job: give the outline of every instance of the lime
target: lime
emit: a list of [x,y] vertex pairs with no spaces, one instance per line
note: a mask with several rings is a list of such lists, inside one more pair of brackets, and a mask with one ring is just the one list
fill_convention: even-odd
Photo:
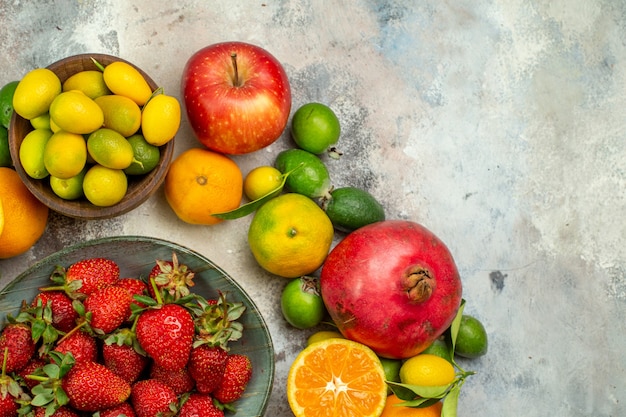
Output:
[[443,358],[450,362],[451,362],[450,349],[446,341],[445,336],[441,336],[434,341],[430,346],[425,349],[422,353],[435,355]]
[[455,353],[460,356],[468,358],[475,358],[486,354],[488,349],[488,337],[485,329],[482,323],[474,317],[464,314],[462,316],[456,340]]
[[[385,373],[385,377],[387,381],[396,382],[400,382],[400,370],[402,365],[402,361],[397,359],[391,359],[387,358],[379,357],[381,363],[383,367]],[[391,394],[392,390],[388,386],[388,394]]]
[[134,155],[133,148],[126,138],[119,133],[111,129],[105,128],[100,128],[89,135],[87,142],[87,148],[90,156],[99,164],[112,169],[125,169],[129,167],[133,161]]
[[307,338],[307,346],[320,341],[332,338],[345,338],[341,333],[337,331],[326,330],[322,330],[314,333]]
[[61,91],[62,87],[61,82],[57,75],[52,71],[46,68],[37,68],[28,72],[19,82],[13,94],[13,108],[16,113],[25,119],[29,120],[47,112],[52,102]]
[[75,73],[65,80],[62,86],[63,91],[77,90],[82,92],[87,96],[92,99],[111,93],[105,83],[102,71],[96,70],[86,70]]
[[8,131],[4,126],[0,126],[0,167],[10,167],[13,165],[10,153],[9,145],[8,140]]
[[85,166],[87,159],[87,151],[85,141],[82,135],[61,130],[52,134],[48,140],[44,149],[44,163],[46,168],[50,175],[62,178],[69,178],[78,174]]
[[383,206],[367,191],[354,187],[344,187],[335,189],[330,192],[330,198],[322,200],[322,207],[330,219],[336,229],[346,232],[350,232],[368,224],[385,220],[385,214]]
[[319,283],[319,278],[307,276],[291,279],[285,286],[281,295],[281,310],[284,317],[288,323],[297,328],[301,329],[305,329],[313,327],[319,324],[325,315],[326,311],[320,292]]
[[45,113],[41,115],[34,118],[30,120],[31,126],[35,129],[44,129],[51,130],[50,118],[49,113]]
[[295,193],[301,194],[311,198],[323,197],[328,195],[330,188],[330,177],[326,167],[319,157],[307,151],[300,149],[289,149],[279,153],[275,162],[275,166],[283,175],[287,172],[294,171],[287,177],[285,185],[287,189]]
[[124,169],[124,172],[128,175],[143,175],[153,170],[158,164],[160,160],[160,152],[159,147],[149,144],[141,134],[136,134],[127,138],[128,143],[130,144],[133,150],[134,159],[130,166]]
[[63,92],[56,97],[51,104],[49,109],[50,117],[59,128],[72,133],[83,134],[91,133],[102,126],[104,121],[103,111],[94,100],[77,90]]
[[[277,169],[271,166],[260,166],[251,170],[246,176],[244,180],[244,192],[247,198],[253,201],[258,199],[277,189],[282,183],[282,173]],[[274,195],[278,195],[283,190],[278,190]]]
[[13,81],[4,85],[0,90],[0,125],[8,129],[10,120],[13,112],[13,96],[19,81]]
[[141,125],[141,120],[142,116],[140,107],[134,101],[127,97],[118,95],[103,95],[94,100],[101,109],[104,116],[103,126],[116,131],[125,137],[129,137],[137,132]]
[[45,129],[35,129],[28,133],[24,138],[19,149],[19,158],[23,169],[31,178],[40,179],[47,177],[49,174],[44,162],[44,150],[48,141],[52,135],[52,131]]
[[455,377],[455,371],[453,365],[446,360],[438,356],[429,354],[419,354],[408,359],[403,363],[399,372],[400,379],[402,383],[406,384],[424,386],[445,386],[451,383]]
[[83,182],[87,169],[87,165],[78,175],[65,179],[61,179],[56,177],[50,176],[49,180],[51,188],[56,195],[66,200],[75,200],[84,196],[83,187]]
[[338,141],[340,134],[340,123],[335,113],[326,105],[319,103],[309,103],[300,107],[294,114],[292,119],[291,132],[293,139],[300,148],[315,154],[321,154]]
[[85,197],[94,205],[102,207],[107,207],[116,204],[122,200],[126,194],[128,185],[126,176],[122,170],[109,168],[96,164],[91,167],[86,173],[83,180],[83,189]]

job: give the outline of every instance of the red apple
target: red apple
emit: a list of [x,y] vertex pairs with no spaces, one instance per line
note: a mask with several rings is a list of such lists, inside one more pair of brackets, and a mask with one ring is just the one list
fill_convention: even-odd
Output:
[[210,45],[196,52],[188,61],[183,71],[182,90],[187,116],[197,139],[209,149],[226,154],[246,154],[268,146],[279,138],[285,129],[291,109],[291,92],[288,78],[280,62],[266,50],[251,44],[240,42],[226,42]]

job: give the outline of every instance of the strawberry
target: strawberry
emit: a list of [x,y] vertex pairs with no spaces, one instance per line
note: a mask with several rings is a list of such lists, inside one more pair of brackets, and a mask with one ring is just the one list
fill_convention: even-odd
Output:
[[[144,296],[148,294],[148,288],[147,284],[143,280],[132,278],[120,278],[114,285],[124,288],[134,297],[135,295]],[[132,303],[133,303],[142,308],[146,307],[145,305],[133,299]]]
[[225,413],[215,405],[211,396],[205,394],[191,393],[187,399],[182,403],[178,417],[223,417]]
[[251,362],[248,356],[241,354],[229,354],[227,359],[225,372],[220,384],[213,393],[214,397],[223,404],[232,403],[241,397],[252,375],[252,367]]
[[66,269],[60,266],[52,273],[51,278],[56,285],[48,287],[41,288],[42,291],[63,290],[73,299],[83,299],[95,291],[104,287],[115,283],[119,278],[120,274],[119,267],[114,261],[104,258],[89,258],[74,263]]
[[[174,252],[170,261],[157,260],[148,277],[148,282],[154,282],[166,301],[175,301],[190,294],[189,287],[193,286],[194,273],[189,270],[187,266],[183,264],[179,264],[177,256]],[[149,284],[148,289],[151,296],[156,297],[153,286]]]
[[194,333],[193,319],[188,310],[177,304],[163,304],[141,312],[137,319],[136,326],[136,337],[143,350],[152,358],[157,365],[170,370],[182,369],[187,364],[192,346]]
[[41,299],[41,305],[44,306],[49,303],[52,315],[52,325],[58,330],[62,332],[68,332],[73,328],[78,317],[77,313],[73,307],[71,298],[64,291],[43,291],[36,295],[31,304],[31,308],[37,306],[37,302]]
[[167,385],[161,381],[154,379],[144,379],[133,384],[131,394],[131,402],[137,417],[165,417],[174,415],[177,398],[173,390]]
[[23,368],[21,368],[18,374],[23,380],[24,384],[27,388],[31,389],[38,384],[38,381],[27,378],[27,375],[31,375],[37,370],[41,368],[48,363],[35,355]]
[[126,401],[129,397],[131,393],[131,385],[100,363],[89,361],[84,361],[80,362],[76,362],[66,375],[61,379],[61,386],[66,393],[69,399],[69,406],[80,411],[87,411],[92,412],[116,406]]
[[24,324],[18,323],[8,323],[2,330],[0,337],[0,353],[7,349],[8,354],[6,360],[6,373],[17,371],[23,367],[28,363],[35,352],[35,345],[32,339],[30,327]]
[[2,371],[0,375],[0,417],[13,417],[18,415],[18,400],[30,399],[29,397],[25,398],[22,388],[18,382],[10,376],[6,374],[6,360],[8,357],[8,349],[3,350],[2,360],[3,362]]
[[104,343],[102,347],[102,352],[103,364],[117,375],[131,383],[135,382],[139,377],[148,363],[148,358],[140,354],[131,346],[123,344],[120,345],[112,343]]
[[46,409],[43,407],[34,407],[34,417],[80,417],[79,413],[66,406],[61,406],[54,411],[50,416],[46,416]]
[[54,350],[54,351],[62,353],[71,353],[77,363],[83,361],[96,361],[98,354],[96,339],[84,331],[79,330],[66,334],[63,338],[59,340]]
[[217,300],[207,300],[201,297],[196,297],[196,304],[193,309],[195,318],[194,321],[196,332],[194,345],[205,344],[212,346],[219,346],[227,350],[227,346],[230,341],[235,341],[241,338],[243,329],[243,325],[235,320],[240,318],[246,309],[243,303],[232,303],[227,301],[224,293],[220,292]]
[[174,371],[163,368],[155,364],[153,364],[150,369],[150,378],[156,379],[162,381],[172,388],[176,395],[180,395],[190,391],[194,388],[195,384],[194,380],[191,377],[186,367]]
[[227,362],[228,352],[221,347],[215,347],[204,344],[193,348],[190,356],[188,368],[191,376],[196,381],[196,388],[198,392],[206,394],[213,392],[220,383],[225,371]]
[[7,394],[4,396],[0,396],[0,417],[18,417],[18,405],[15,398],[12,396]]
[[127,401],[119,405],[99,411],[99,417],[120,417],[124,416],[129,417],[136,417],[136,414],[131,404]]
[[107,334],[112,332],[125,322],[130,315],[130,305],[132,301],[131,295],[126,289],[114,285],[110,285],[92,292],[85,300],[84,303],[85,313],[91,313],[90,325],[92,330],[97,334]]

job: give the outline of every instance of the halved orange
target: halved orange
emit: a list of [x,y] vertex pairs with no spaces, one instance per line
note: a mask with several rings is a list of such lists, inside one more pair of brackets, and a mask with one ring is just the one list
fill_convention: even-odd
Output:
[[297,356],[290,368],[287,383],[287,398],[292,411],[296,417],[380,417],[387,397],[387,388],[384,371],[379,359],[373,351],[365,345],[345,339],[333,338],[310,344]]

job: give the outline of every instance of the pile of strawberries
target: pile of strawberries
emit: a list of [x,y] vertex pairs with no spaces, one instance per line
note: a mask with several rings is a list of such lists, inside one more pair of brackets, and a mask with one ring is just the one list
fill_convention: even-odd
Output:
[[51,285],[39,289],[35,298],[29,302],[24,301],[17,316],[9,316],[0,336],[0,356],[3,360],[0,378],[0,417],[26,416],[45,417],[51,416],[68,417],[95,415],[102,417],[153,417],[160,416],[203,417],[224,416],[224,411],[235,411],[234,402],[241,397],[252,374],[251,360],[245,355],[230,352],[228,344],[242,337],[243,326],[238,321],[245,309],[242,303],[229,302],[221,291],[216,299],[207,299],[190,291],[195,275],[173,255],[171,260],[157,260],[146,280],[120,277],[120,268],[114,261],[104,258],[90,258],[75,263],[66,268],[58,267],[51,275]]

